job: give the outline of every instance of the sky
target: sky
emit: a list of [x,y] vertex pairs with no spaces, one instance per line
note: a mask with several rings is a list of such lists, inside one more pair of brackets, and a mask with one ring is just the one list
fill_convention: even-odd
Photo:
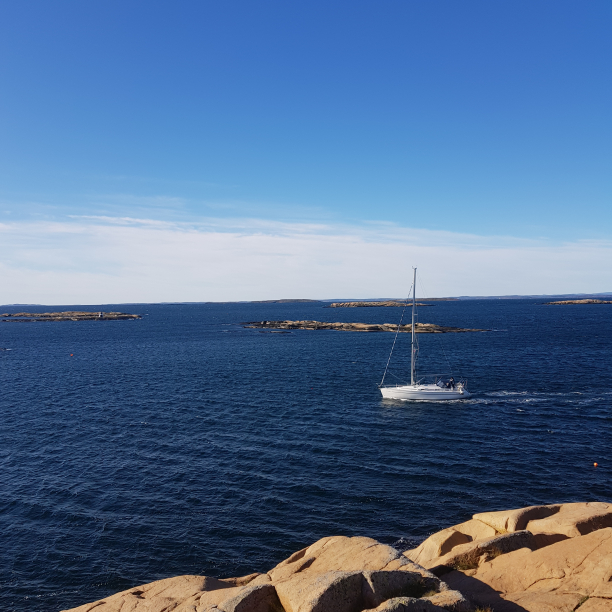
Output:
[[87,304],[132,302],[399,297],[408,292],[412,266],[416,265],[432,296],[612,292],[612,5],[609,1],[477,0],[285,1],[161,1],[0,0],[0,303]]

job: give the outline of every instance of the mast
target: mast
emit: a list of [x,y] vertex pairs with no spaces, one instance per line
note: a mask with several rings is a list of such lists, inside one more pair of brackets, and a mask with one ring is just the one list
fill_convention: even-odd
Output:
[[413,278],[413,299],[412,308],[411,343],[411,385],[415,386],[416,370],[415,340],[415,320],[416,298],[415,296],[416,292],[416,267],[412,269],[414,273]]

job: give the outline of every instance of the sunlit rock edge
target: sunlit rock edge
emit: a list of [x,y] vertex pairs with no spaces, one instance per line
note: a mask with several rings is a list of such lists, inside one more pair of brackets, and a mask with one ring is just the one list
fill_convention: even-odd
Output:
[[402,552],[369,538],[337,536],[326,537],[293,554],[266,573],[254,573],[243,577],[220,579],[202,576],[178,576],[135,587],[100,600],[73,608],[72,612],[262,612],[426,612],[440,610],[455,612],[487,611],[498,612],[559,612],[578,609],[582,612],[612,611],[612,504],[601,502],[546,505],[475,514],[472,519],[432,534],[415,549]]

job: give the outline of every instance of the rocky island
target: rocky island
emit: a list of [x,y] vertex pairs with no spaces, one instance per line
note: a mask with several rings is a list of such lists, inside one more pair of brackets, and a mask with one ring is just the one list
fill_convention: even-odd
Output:
[[[364,301],[342,302],[334,302],[329,305],[330,308],[368,307],[401,307],[413,304],[410,302],[395,300],[388,300],[386,301]],[[416,303],[416,306],[420,307],[425,306],[433,306],[433,304],[420,303]]]
[[585,304],[612,304],[612,301],[607,300],[593,299],[587,299],[567,300],[548,302],[544,305],[562,305]]
[[142,319],[141,315],[116,312],[100,312],[78,311],[64,311],[62,312],[32,313],[25,312],[0,314],[1,322],[29,322],[52,321],[73,321],[96,320],[127,320]]
[[612,608],[612,504],[599,502],[546,505],[475,514],[471,519],[433,534],[416,548],[402,552],[368,537],[328,536],[296,552],[267,572],[226,579],[190,575],[168,578],[126,590],[98,601],[73,608],[71,612],[460,612],[568,612],[610,612]]
[[[268,321],[246,322],[241,324],[246,328],[276,329],[283,330],[331,330],[361,332],[396,332],[398,328],[397,324],[386,323],[382,324],[349,323],[335,322],[324,322],[304,320],[294,321],[286,320],[288,321]],[[450,333],[479,332],[488,331],[481,329],[470,329],[442,326],[429,323],[417,323],[415,326],[415,333]],[[409,324],[400,326],[399,331],[403,333],[412,333],[412,326]]]

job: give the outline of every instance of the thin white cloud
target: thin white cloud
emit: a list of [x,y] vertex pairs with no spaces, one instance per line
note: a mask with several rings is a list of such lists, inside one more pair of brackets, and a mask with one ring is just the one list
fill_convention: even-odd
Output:
[[421,230],[375,223],[360,227],[318,224],[283,223],[249,219],[208,219],[195,223],[176,223],[126,217],[82,217],[63,222],[21,222],[0,224],[0,303],[89,304],[126,302],[250,300],[282,298],[323,298],[401,296],[408,290],[411,265],[419,266],[431,296],[464,295],[540,294],[612,291],[612,242],[590,241],[559,243],[503,237],[485,237],[446,231]]

